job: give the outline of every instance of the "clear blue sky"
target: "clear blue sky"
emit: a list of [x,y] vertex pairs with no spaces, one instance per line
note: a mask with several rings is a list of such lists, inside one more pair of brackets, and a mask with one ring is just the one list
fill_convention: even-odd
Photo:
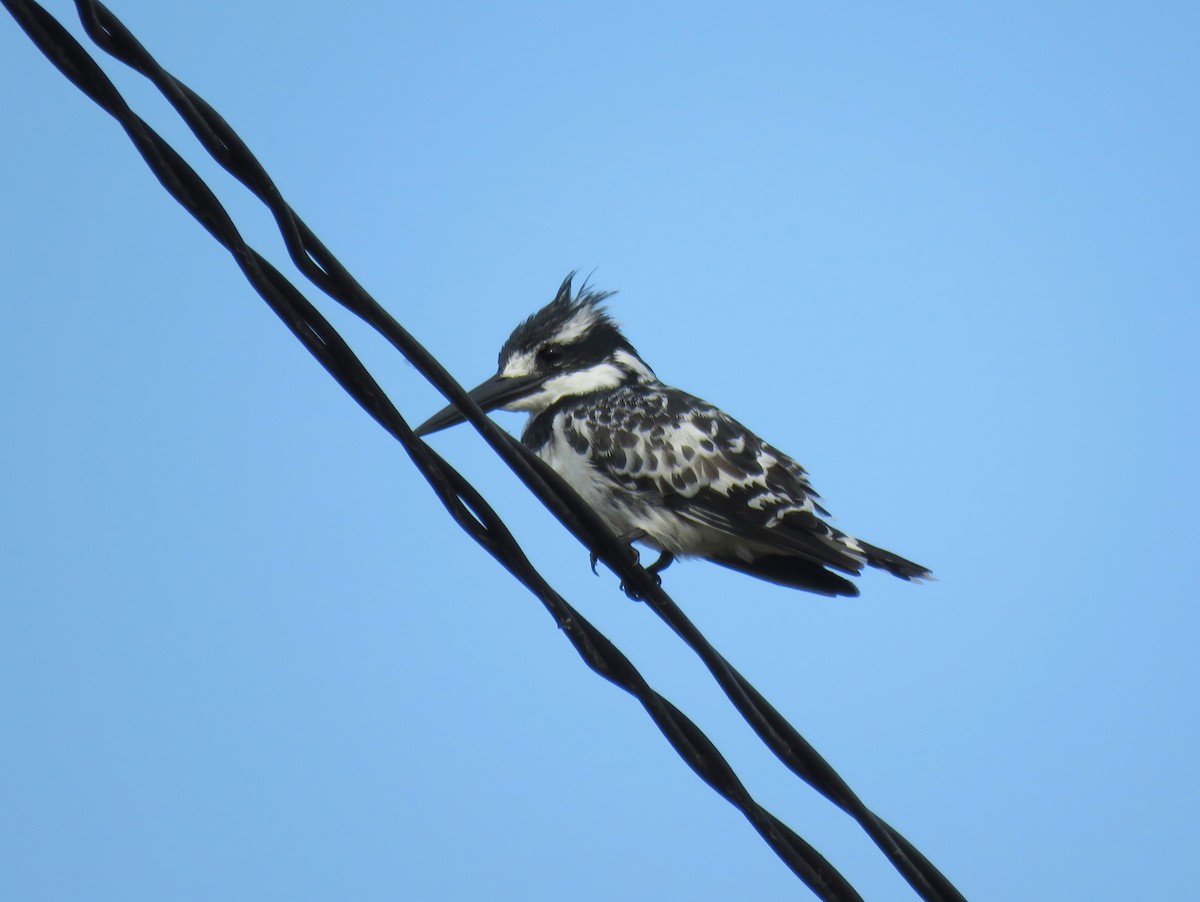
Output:
[[[366,286],[467,384],[491,374],[501,340],[576,267],[618,293],[611,307],[660,376],[724,407],[805,464],[843,527],[933,567],[940,581],[917,587],[871,573],[860,599],[833,601],[777,588],[701,563],[675,565],[665,584],[708,636],[837,767],[869,805],[904,832],[974,900],[1173,898],[1194,887],[1197,831],[1197,344],[1200,334],[1196,7],[1192,4],[874,4],[463,4],[217,0],[200,6],[117,0],[110,5],[166,66],[212,102],[251,144],[291,201]],[[743,819],[685,768],[634,701],[587,671],[538,604],[451,524],[401,451],[322,372],[246,285],[230,259],[160,188],[117,125],[61,78],[6,15],[0,18],[4,432],[0,433],[0,897],[17,900],[766,899],[806,895]],[[433,440],[500,508],[545,573],[717,742],[755,795],[830,858],[870,900],[914,898],[860,830],[782,768],[736,716],[696,660],[553,523],[466,429]],[[212,166],[154,93],[107,56],[104,64],[133,103],[209,175],[252,241],[277,262],[286,258],[266,215]],[[408,416],[423,420],[442,400],[364,326],[333,314]],[[79,35],[71,3],[49,6]]]

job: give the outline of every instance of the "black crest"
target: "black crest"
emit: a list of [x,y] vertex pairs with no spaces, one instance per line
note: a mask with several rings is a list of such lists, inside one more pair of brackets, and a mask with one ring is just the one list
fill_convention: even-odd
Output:
[[601,303],[615,292],[594,290],[585,282],[573,296],[572,285],[576,273],[572,271],[564,279],[553,300],[516,327],[501,349],[499,356],[500,367],[514,353],[533,350],[558,333],[573,317],[586,308],[590,308],[595,318],[584,342],[591,348],[610,351],[619,348],[633,350]]

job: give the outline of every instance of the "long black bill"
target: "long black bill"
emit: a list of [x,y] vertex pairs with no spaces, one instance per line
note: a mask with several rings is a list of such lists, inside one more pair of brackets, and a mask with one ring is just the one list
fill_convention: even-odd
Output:
[[[495,409],[518,399],[528,394],[544,380],[544,376],[531,376],[507,377],[497,374],[471,390],[468,394],[484,411]],[[453,405],[445,407],[414,430],[418,436],[423,436],[465,421],[465,417]]]

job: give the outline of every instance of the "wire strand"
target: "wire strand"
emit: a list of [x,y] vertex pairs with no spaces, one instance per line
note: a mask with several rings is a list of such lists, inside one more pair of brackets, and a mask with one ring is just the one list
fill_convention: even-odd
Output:
[[[468,482],[413,433],[390,400],[337,332],[298,289],[246,243],[214,194],[178,153],[131,110],[103,71],[62,25],[37,4],[20,0],[0,0],[50,61],[83,92],[117,119],[160,182],[233,256],[249,281],[299,340],[356,401],[401,444],[455,521],[540,599],[591,669],[635,695],[675,749],[706,783],[740,809],[788,866],[822,899],[859,899],[850,884],[804,840],[753,800],[718,751],[690,720],[650,687],[624,655],[564,600],[537,572],[498,516]],[[858,821],[916,892],[925,900],[958,900],[964,897],[911,843],[867,808],[814,748],[714,649],[659,585],[635,562],[596,514],[553,472],[485,415],[438,361],[369,295],[289,206],[265,170],[225,120],[196,93],[165,71],[115,16],[100,3],[75,0],[85,31],[102,49],[153,81],[211,155],[271,210],[293,263],[320,289],[374,327],[464,414],[483,438],[549,510],[652,608],[700,657],[743,717],[786,766]]]

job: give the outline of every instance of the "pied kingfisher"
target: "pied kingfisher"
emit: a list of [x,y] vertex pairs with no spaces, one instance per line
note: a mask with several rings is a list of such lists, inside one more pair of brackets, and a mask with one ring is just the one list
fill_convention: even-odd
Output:
[[[836,572],[857,575],[869,564],[907,580],[931,577],[928,569],[831,527],[803,468],[716,407],[659,381],[601,305],[611,293],[582,289],[572,297],[572,273],[565,279],[553,300],[518,326],[500,349],[498,373],[469,393],[484,410],[499,408],[530,413],[521,441],[569,484],[624,542],[641,541],[662,553],[648,569],[655,576],[677,556],[696,556],[775,583],[827,595],[858,595],[857,586]],[[437,413],[415,431],[422,436],[465,420],[452,405]]]

